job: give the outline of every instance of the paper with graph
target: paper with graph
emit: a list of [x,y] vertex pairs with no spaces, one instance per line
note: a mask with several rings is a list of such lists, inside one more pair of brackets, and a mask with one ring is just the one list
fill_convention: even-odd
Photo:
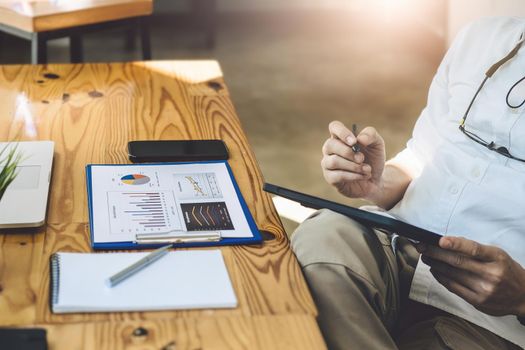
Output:
[[96,242],[112,242],[133,241],[137,234],[157,234],[185,232],[219,231],[222,237],[251,237],[252,233],[225,163],[215,163],[128,165],[91,165],[91,203],[94,238]]

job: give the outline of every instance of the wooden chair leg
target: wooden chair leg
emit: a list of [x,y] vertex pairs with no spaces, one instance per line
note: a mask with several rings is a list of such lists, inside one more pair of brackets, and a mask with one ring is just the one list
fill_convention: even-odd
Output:
[[75,34],[70,36],[70,59],[71,63],[79,63],[83,62],[83,53],[82,36],[79,34]]
[[152,59],[150,35],[150,28],[149,17],[143,17],[139,19],[140,35],[141,39],[142,53],[143,60],[150,60]]
[[31,39],[31,64],[43,64],[47,63],[47,42],[45,37],[40,33],[33,33]]

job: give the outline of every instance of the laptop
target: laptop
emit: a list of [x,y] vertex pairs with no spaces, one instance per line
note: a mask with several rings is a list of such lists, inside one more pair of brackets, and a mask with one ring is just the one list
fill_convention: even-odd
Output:
[[[11,228],[36,227],[42,226],[45,222],[49,188],[51,178],[54,147],[54,142],[50,141],[29,141],[25,142],[13,142],[7,147],[12,147],[17,144],[19,149],[22,153],[22,160],[17,167],[18,171],[18,175],[6,190],[3,197],[0,201],[0,229]],[[0,149],[3,149],[9,143],[5,143],[0,142]],[[0,168],[3,163],[6,151],[0,160]]]

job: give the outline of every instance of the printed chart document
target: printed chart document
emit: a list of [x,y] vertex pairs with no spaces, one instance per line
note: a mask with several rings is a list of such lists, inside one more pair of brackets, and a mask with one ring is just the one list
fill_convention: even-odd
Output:
[[[111,248],[129,248],[129,244],[137,241],[137,237],[170,237],[183,234],[189,237],[212,232],[221,236],[220,244],[258,243],[260,236],[226,162],[178,163],[127,165],[89,165],[87,169],[88,193],[90,208],[90,224],[93,248]],[[112,242],[121,245],[112,247]]]
[[109,287],[107,281],[110,276],[139,260],[148,254],[147,252],[123,253],[57,253],[51,256],[51,305],[53,313],[92,312],[136,311],[207,308],[233,308],[237,306],[237,300],[220,250],[197,250],[173,251],[113,287]]

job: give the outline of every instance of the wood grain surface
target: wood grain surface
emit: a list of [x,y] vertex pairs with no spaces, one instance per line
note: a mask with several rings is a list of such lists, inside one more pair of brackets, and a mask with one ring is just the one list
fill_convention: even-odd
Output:
[[177,318],[146,321],[104,322],[93,322],[52,325],[47,324],[35,326],[47,329],[50,349],[57,350],[88,350],[153,349],[157,350],[238,349],[263,350],[272,349],[321,349],[325,347],[314,320],[311,316],[303,315],[283,315],[279,316],[230,317],[204,317],[197,319],[190,318],[184,319]]
[[[237,117],[219,66],[215,61],[156,61],[150,62],[68,65],[0,66],[0,142],[17,138],[24,140],[51,140],[55,142],[54,164],[46,226],[35,231],[11,230],[0,233],[0,325],[24,326],[33,324],[50,325],[50,335],[69,332],[81,334],[80,342],[88,348],[97,348],[94,342],[109,339],[129,322],[158,322],[158,332],[167,332],[161,343],[177,332],[177,339],[188,339],[188,348],[207,348],[207,339],[191,335],[206,326],[224,338],[224,344],[215,348],[253,348],[245,345],[253,341],[257,344],[286,344],[278,320],[294,333],[290,347],[297,339],[304,345],[303,329],[308,328],[314,344],[323,344],[315,322],[316,309],[271,199],[262,189],[262,174]],[[49,307],[49,256],[58,251],[90,252],[85,179],[85,165],[92,163],[127,163],[127,142],[131,140],[186,139],[204,139],[215,138],[224,140],[230,152],[229,164],[258,227],[273,234],[274,239],[266,240],[261,246],[233,246],[221,248],[240,304],[236,309],[53,315]],[[238,323],[247,333],[233,339],[231,345],[225,334],[234,330],[229,322]],[[117,337],[114,349],[124,346],[126,339]],[[186,328],[191,334],[181,335]]]
[[0,23],[4,24],[29,32],[42,32],[110,21],[134,17],[150,15],[153,11],[153,0],[72,0],[68,1],[38,0],[29,1],[25,0],[4,0],[0,2]]

